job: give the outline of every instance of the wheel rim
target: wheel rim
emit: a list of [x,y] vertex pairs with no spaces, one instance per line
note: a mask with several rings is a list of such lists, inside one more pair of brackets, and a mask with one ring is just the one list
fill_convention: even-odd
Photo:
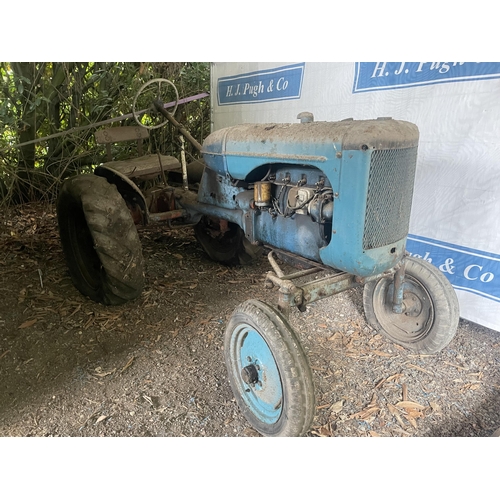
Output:
[[275,359],[267,343],[255,329],[247,324],[240,324],[232,332],[230,347],[232,364],[230,368],[239,393],[244,402],[255,416],[262,422],[269,425],[274,424],[278,421],[282,413],[283,401],[283,392],[281,379]]
[[426,337],[432,328],[435,316],[434,304],[427,290],[417,279],[407,274],[403,287],[403,311],[400,315],[393,312],[393,297],[394,283],[389,280],[381,280],[374,291],[374,311],[382,329],[391,337],[398,342],[415,343]]

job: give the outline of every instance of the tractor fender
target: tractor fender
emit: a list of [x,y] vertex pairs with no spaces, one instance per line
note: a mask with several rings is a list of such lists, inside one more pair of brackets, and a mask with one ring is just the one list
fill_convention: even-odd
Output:
[[105,178],[110,183],[115,185],[118,191],[125,201],[130,211],[135,224],[141,223],[142,225],[146,225],[149,220],[149,212],[147,206],[146,200],[143,194],[136,184],[127,177],[118,171],[112,168],[104,166],[99,166],[94,170],[94,174]]

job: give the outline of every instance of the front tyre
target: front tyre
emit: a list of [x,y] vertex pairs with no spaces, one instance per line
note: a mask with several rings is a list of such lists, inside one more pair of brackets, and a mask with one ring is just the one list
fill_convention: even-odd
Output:
[[109,183],[105,178],[90,174],[74,176],[66,180],[62,186],[57,200],[57,215],[61,242],[71,277],[74,284],[81,293],[95,301],[108,305],[122,304],[139,296],[142,291],[144,283],[144,265],[140,240],[132,218],[124,200],[114,185]]
[[364,309],[367,320],[370,325],[395,343],[415,352],[423,354],[434,354],[440,351],[449,344],[455,335],[459,319],[459,305],[455,291],[444,275],[434,266],[425,260],[412,257],[406,257],[406,262],[403,298],[403,314],[397,314],[393,312],[393,278],[383,278],[377,281],[368,282],[364,287],[363,301]]
[[281,313],[270,306],[258,300],[247,300],[235,309],[226,329],[224,344],[225,360],[232,390],[239,407],[245,417],[252,427],[264,436],[303,436],[310,428],[315,414],[315,399],[312,373],[305,353],[295,332]]

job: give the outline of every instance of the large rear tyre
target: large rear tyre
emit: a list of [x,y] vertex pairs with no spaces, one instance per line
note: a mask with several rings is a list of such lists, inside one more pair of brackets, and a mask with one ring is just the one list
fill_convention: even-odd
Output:
[[72,177],[65,181],[61,188],[57,203],[57,215],[61,242],[73,283],[81,293],[95,301],[108,305],[122,304],[139,296],[144,286],[144,266],[141,245],[136,228],[125,202],[113,184],[108,183],[106,179],[92,174]]
[[195,237],[204,250],[211,259],[215,261],[231,265],[246,265],[252,263],[261,255],[262,251],[260,247],[251,244],[245,236],[242,229],[236,224],[227,221],[227,227],[222,228],[220,219],[211,218],[207,216],[203,216],[194,228]]
[[392,278],[383,278],[377,281],[368,282],[364,289],[363,302],[365,314],[369,324],[392,341],[410,350],[424,354],[433,354],[440,351],[449,344],[455,335],[459,319],[459,305],[455,291],[444,275],[433,265],[422,259],[406,257],[406,262],[403,298],[403,314],[395,314],[392,309],[394,284]]
[[285,318],[277,310],[259,300],[248,300],[236,308],[226,328],[224,346],[225,359],[231,387],[240,410],[253,428],[265,436],[302,436],[310,429],[315,413],[315,399],[312,372],[305,353],[296,334]]

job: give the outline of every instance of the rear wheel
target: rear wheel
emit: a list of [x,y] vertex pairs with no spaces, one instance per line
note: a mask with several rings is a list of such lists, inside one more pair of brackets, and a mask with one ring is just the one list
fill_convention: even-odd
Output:
[[232,391],[241,411],[252,427],[265,436],[302,436],[308,431],[313,421],[315,410],[315,399],[312,373],[305,353],[296,334],[283,315],[270,306],[258,300],[248,300],[236,308],[226,328],[224,347],[225,359]]
[[106,179],[95,175],[78,175],[65,181],[60,191],[57,203],[57,216],[62,246],[73,283],[80,292],[95,301],[110,305],[118,305],[135,298],[140,295],[144,284],[144,266],[141,245],[135,226],[125,202],[113,184],[108,183]]
[[434,354],[440,351],[450,343],[456,332],[459,319],[459,305],[455,291],[447,279],[436,267],[424,260],[411,257],[407,257],[403,293],[403,311],[400,315],[393,312],[393,294],[394,286],[392,278],[383,278],[377,281],[369,282],[365,285],[363,299],[365,314],[368,322],[393,342],[418,353]]
[[243,265],[250,264],[261,255],[261,248],[251,244],[244,234],[241,228],[236,224],[219,219],[203,216],[194,228],[195,236],[197,240],[209,257],[214,261],[229,264],[238,264]]

